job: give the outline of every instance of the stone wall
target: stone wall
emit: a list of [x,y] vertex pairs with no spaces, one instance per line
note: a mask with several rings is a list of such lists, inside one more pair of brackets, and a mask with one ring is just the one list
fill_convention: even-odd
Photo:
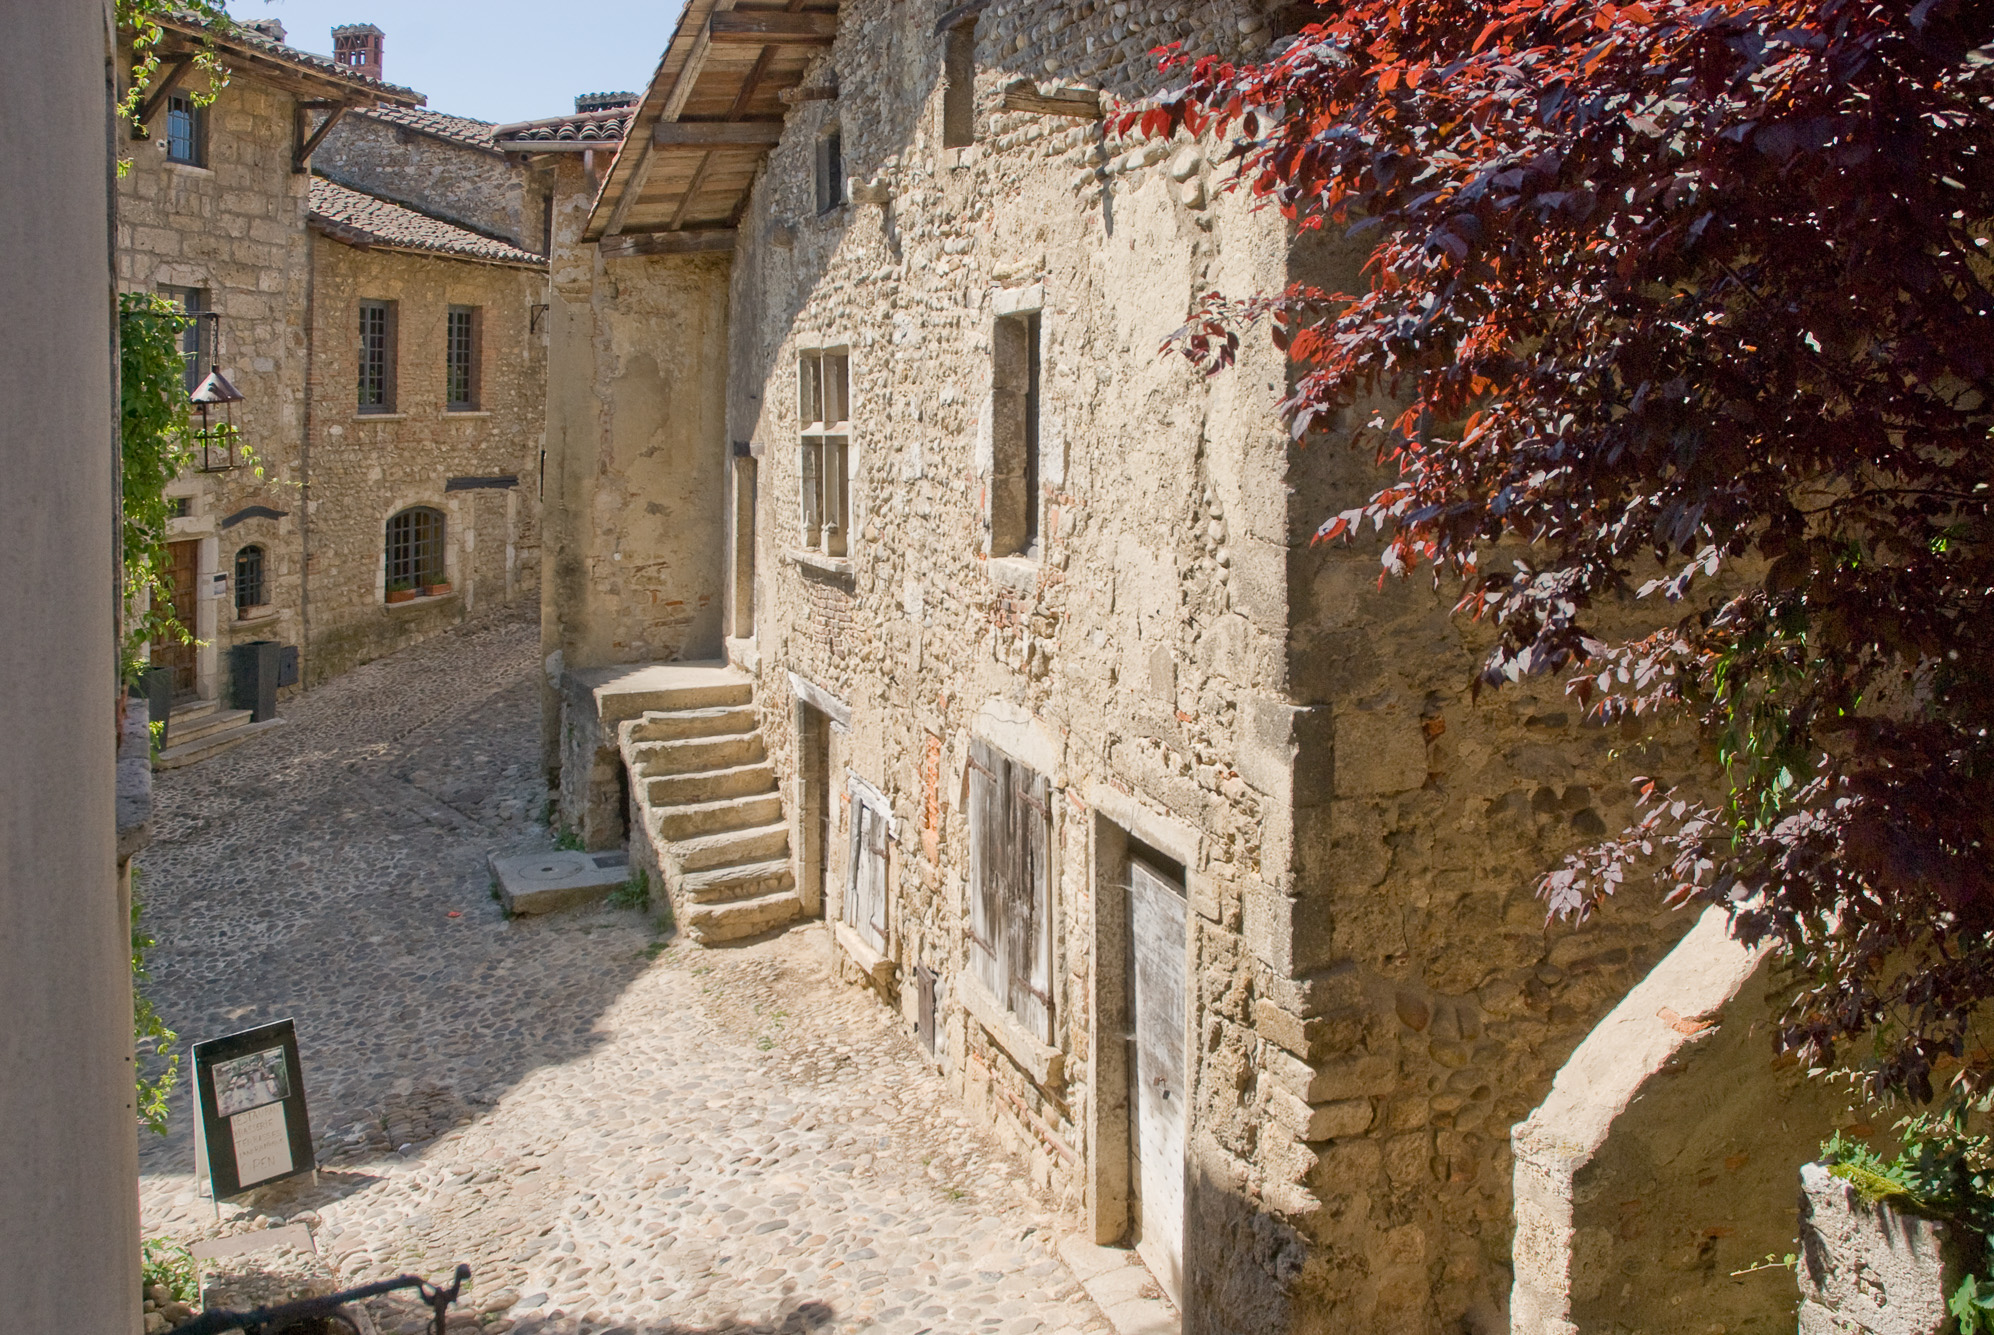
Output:
[[173,539],[201,541],[201,573],[232,574],[235,551],[251,543],[264,547],[269,615],[239,623],[233,600],[201,600],[194,632],[200,638],[199,695],[226,694],[227,650],[234,643],[264,638],[299,645],[302,549],[299,486],[306,366],[307,249],[304,224],[308,178],[292,171],[294,97],[238,70],[209,109],[207,166],[170,163],[163,152],[165,113],[154,119],[152,139],[123,143],[133,165],[118,183],[117,280],[123,291],[155,291],[165,285],[205,290],[209,307],[220,313],[220,367],[245,400],[233,406],[233,419],[263,470],[182,475],[168,491],[187,500],[188,514],[173,522]]
[[313,169],[341,184],[402,203],[537,253],[544,253],[544,189],[522,168],[496,149],[470,145],[358,111],[344,116],[314,152]]
[[[539,594],[538,508],[546,369],[543,336],[533,327],[545,300],[545,274],[536,269],[474,262],[450,257],[356,248],[317,234],[313,238],[314,377],[309,475],[311,500],[310,643],[305,677],[313,684],[463,620]],[[445,560],[451,587],[447,594],[391,605],[385,601],[385,526],[391,515],[412,506],[435,507],[445,515]],[[396,302],[397,386],[393,413],[360,413],[357,392],[358,303],[365,299]],[[472,412],[445,409],[445,320],[452,304],[482,311],[478,408]]]

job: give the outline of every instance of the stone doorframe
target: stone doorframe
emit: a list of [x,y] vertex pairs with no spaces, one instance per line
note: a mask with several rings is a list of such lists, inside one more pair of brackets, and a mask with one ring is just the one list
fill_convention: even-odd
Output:
[[1131,1007],[1126,886],[1130,842],[1143,844],[1183,867],[1187,900],[1185,1054],[1187,1163],[1195,1133],[1200,1059],[1196,1018],[1199,1007],[1197,948],[1200,916],[1194,906],[1210,899],[1211,887],[1203,871],[1201,836],[1192,827],[1151,810],[1134,797],[1097,782],[1086,792],[1091,814],[1092,992],[1089,1016],[1092,1096],[1087,1115],[1086,1194],[1089,1234],[1097,1246],[1125,1245],[1131,1232],[1131,1108],[1126,1034]]

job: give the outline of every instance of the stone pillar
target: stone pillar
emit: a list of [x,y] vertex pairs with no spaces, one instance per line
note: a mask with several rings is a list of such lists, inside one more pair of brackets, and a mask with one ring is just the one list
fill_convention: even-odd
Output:
[[114,44],[108,0],[53,0],[11,8],[9,39],[0,52],[0,275],[15,316],[0,326],[0,476],[0,627],[0,972],[0,1282],[9,1330],[136,1333],[140,1328],[136,1143],[128,931],[117,886],[114,807],[117,745],[114,410],[110,197]]

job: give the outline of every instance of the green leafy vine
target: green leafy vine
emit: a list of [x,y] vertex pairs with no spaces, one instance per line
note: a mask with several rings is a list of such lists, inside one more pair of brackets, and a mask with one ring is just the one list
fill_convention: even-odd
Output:
[[135,1048],[141,1061],[149,1055],[166,1063],[158,1075],[148,1079],[142,1068],[136,1077],[138,1122],[162,1137],[168,1132],[168,1095],[177,1082],[180,1054],[173,1048],[178,1036],[165,1023],[139,985],[151,981],[144,954],[157,942],[142,926],[138,868],[131,872],[130,926]]
[[169,298],[150,293],[127,293],[120,296],[120,348],[123,592],[127,612],[121,658],[125,680],[136,684],[144,669],[146,645],[160,640],[192,641],[192,631],[174,617],[168,546],[173,509],[165,488],[193,457],[193,441],[180,335],[192,322]]
[[[146,139],[150,133],[138,115],[163,62],[158,49],[166,33],[158,18],[169,14],[197,21],[215,34],[228,34],[235,24],[222,5],[211,0],[116,0],[116,15],[120,31],[128,35],[132,49],[131,80],[115,111],[130,125],[133,139]],[[205,77],[205,86],[191,87],[189,95],[196,106],[208,106],[228,83],[229,73],[212,41],[204,41],[195,48],[192,59],[195,72]],[[124,176],[132,165],[129,158],[119,159],[118,174]]]

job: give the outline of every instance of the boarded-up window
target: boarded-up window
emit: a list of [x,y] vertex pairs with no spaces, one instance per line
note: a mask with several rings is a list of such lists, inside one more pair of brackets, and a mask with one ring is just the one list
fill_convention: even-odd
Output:
[[844,900],[844,918],[869,945],[883,953],[886,948],[886,873],[889,818],[854,784],[851,793],[851,813],[850,882]]
[[1041,1042],[1051,1043],[1052,979],[1049,781],[979,740],[972,740],[970,749],[971,903],[972,968],[980,982]]

